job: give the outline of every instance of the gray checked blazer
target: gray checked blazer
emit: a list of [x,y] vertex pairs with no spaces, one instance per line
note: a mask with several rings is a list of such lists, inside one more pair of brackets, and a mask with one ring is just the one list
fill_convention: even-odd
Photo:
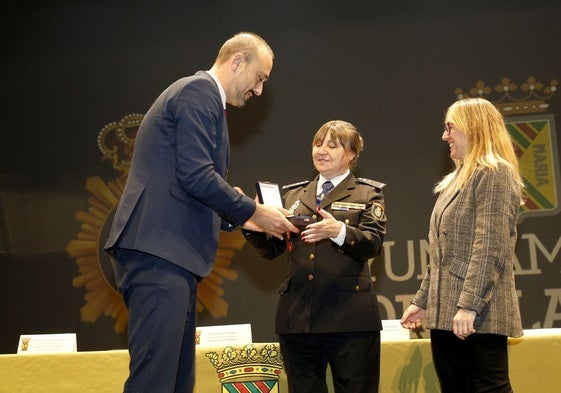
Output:
[[477,333],[487,333],[518,337],[523,335],[513,268],[515,244],[517,239],[517,223],[520,205],[520,191],[512,172],[505,165],[499,165],[498,169],[482,168],[476,170],[464,188],[455,194],[447,197],[441,194],[436,201],[431,217],[429,230],[430,262],[419,290],[412,303],[426,309],[425,328],[452,331],[454,316],[459,308],[477,311],[474,327]]

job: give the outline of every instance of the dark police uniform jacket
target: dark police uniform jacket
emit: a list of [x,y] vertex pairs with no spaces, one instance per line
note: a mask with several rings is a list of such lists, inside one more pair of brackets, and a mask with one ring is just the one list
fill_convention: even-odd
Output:
[[[372,180],[356,178],[350,174],[321,201],[320,206],[346,225],[346,236],[343,244],[339,246],[329,239],[307,244],[301,241],[299,234],[292,234],[283,241],[257,232],[243,231],[244,235],[260,256],[272,259],[286,251],[289,262],[288,276],[281,286],[276,318],[276,334],[354,332],[382,330],[376,293],[373,287],[368,260],[380,254],[385,233],[386,218],[382,190],[384,184]],[[284,206],[295,214],[322,219],[316,212],[316,193],[318,177],[314,180],[283,187],[288,190],[283,197]]]

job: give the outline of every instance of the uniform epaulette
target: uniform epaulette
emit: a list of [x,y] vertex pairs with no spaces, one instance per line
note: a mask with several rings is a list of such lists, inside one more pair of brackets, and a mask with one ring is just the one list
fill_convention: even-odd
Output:
[[365,184],[370,185],[377,188],[382,189],[386,184],[378,181],[364,178],[357,178],[357,182],[358,181]]
[[310,180],[304,180],[306,181],[302,181],[286,185],[283,185],[281,189],[283,190],[288,189],[294,188],[296,187],[305,185],[310,183],[312,181]]

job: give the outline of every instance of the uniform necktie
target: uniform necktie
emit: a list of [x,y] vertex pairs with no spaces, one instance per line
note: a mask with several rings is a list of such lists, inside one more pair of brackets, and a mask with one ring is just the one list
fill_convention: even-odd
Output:
[[319,205],[323,199],[334,187],[332,182],[331,181],[327,181],[322,184],[322,191],[316,198],[316,204]]

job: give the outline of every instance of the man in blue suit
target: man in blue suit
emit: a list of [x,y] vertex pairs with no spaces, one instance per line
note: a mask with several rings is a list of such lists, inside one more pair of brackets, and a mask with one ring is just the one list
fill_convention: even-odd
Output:
[[231,230],[237,226],[261,230],[279,238],[289,231],[299,231],[285,217],[288,211],[259,204],[225,181],[229,160],[229,137],[225,113],[226,103],[241,108],[250,97],[261,95],[264,83],[270,75],[274,55],[268,44],[255,33],[241,32],[227,40],[221,48],[212,68],[175,81],[160,95],[146,114],[137,134],[131,166],[124,192],[117,208],[105,249],[113,256],[117,282],[128,310],[128,334],[130,359],[130,374],[124,386],[124,392],[177,393],[192,393],[195,381],[196,284],[212,270],[220,229]]

